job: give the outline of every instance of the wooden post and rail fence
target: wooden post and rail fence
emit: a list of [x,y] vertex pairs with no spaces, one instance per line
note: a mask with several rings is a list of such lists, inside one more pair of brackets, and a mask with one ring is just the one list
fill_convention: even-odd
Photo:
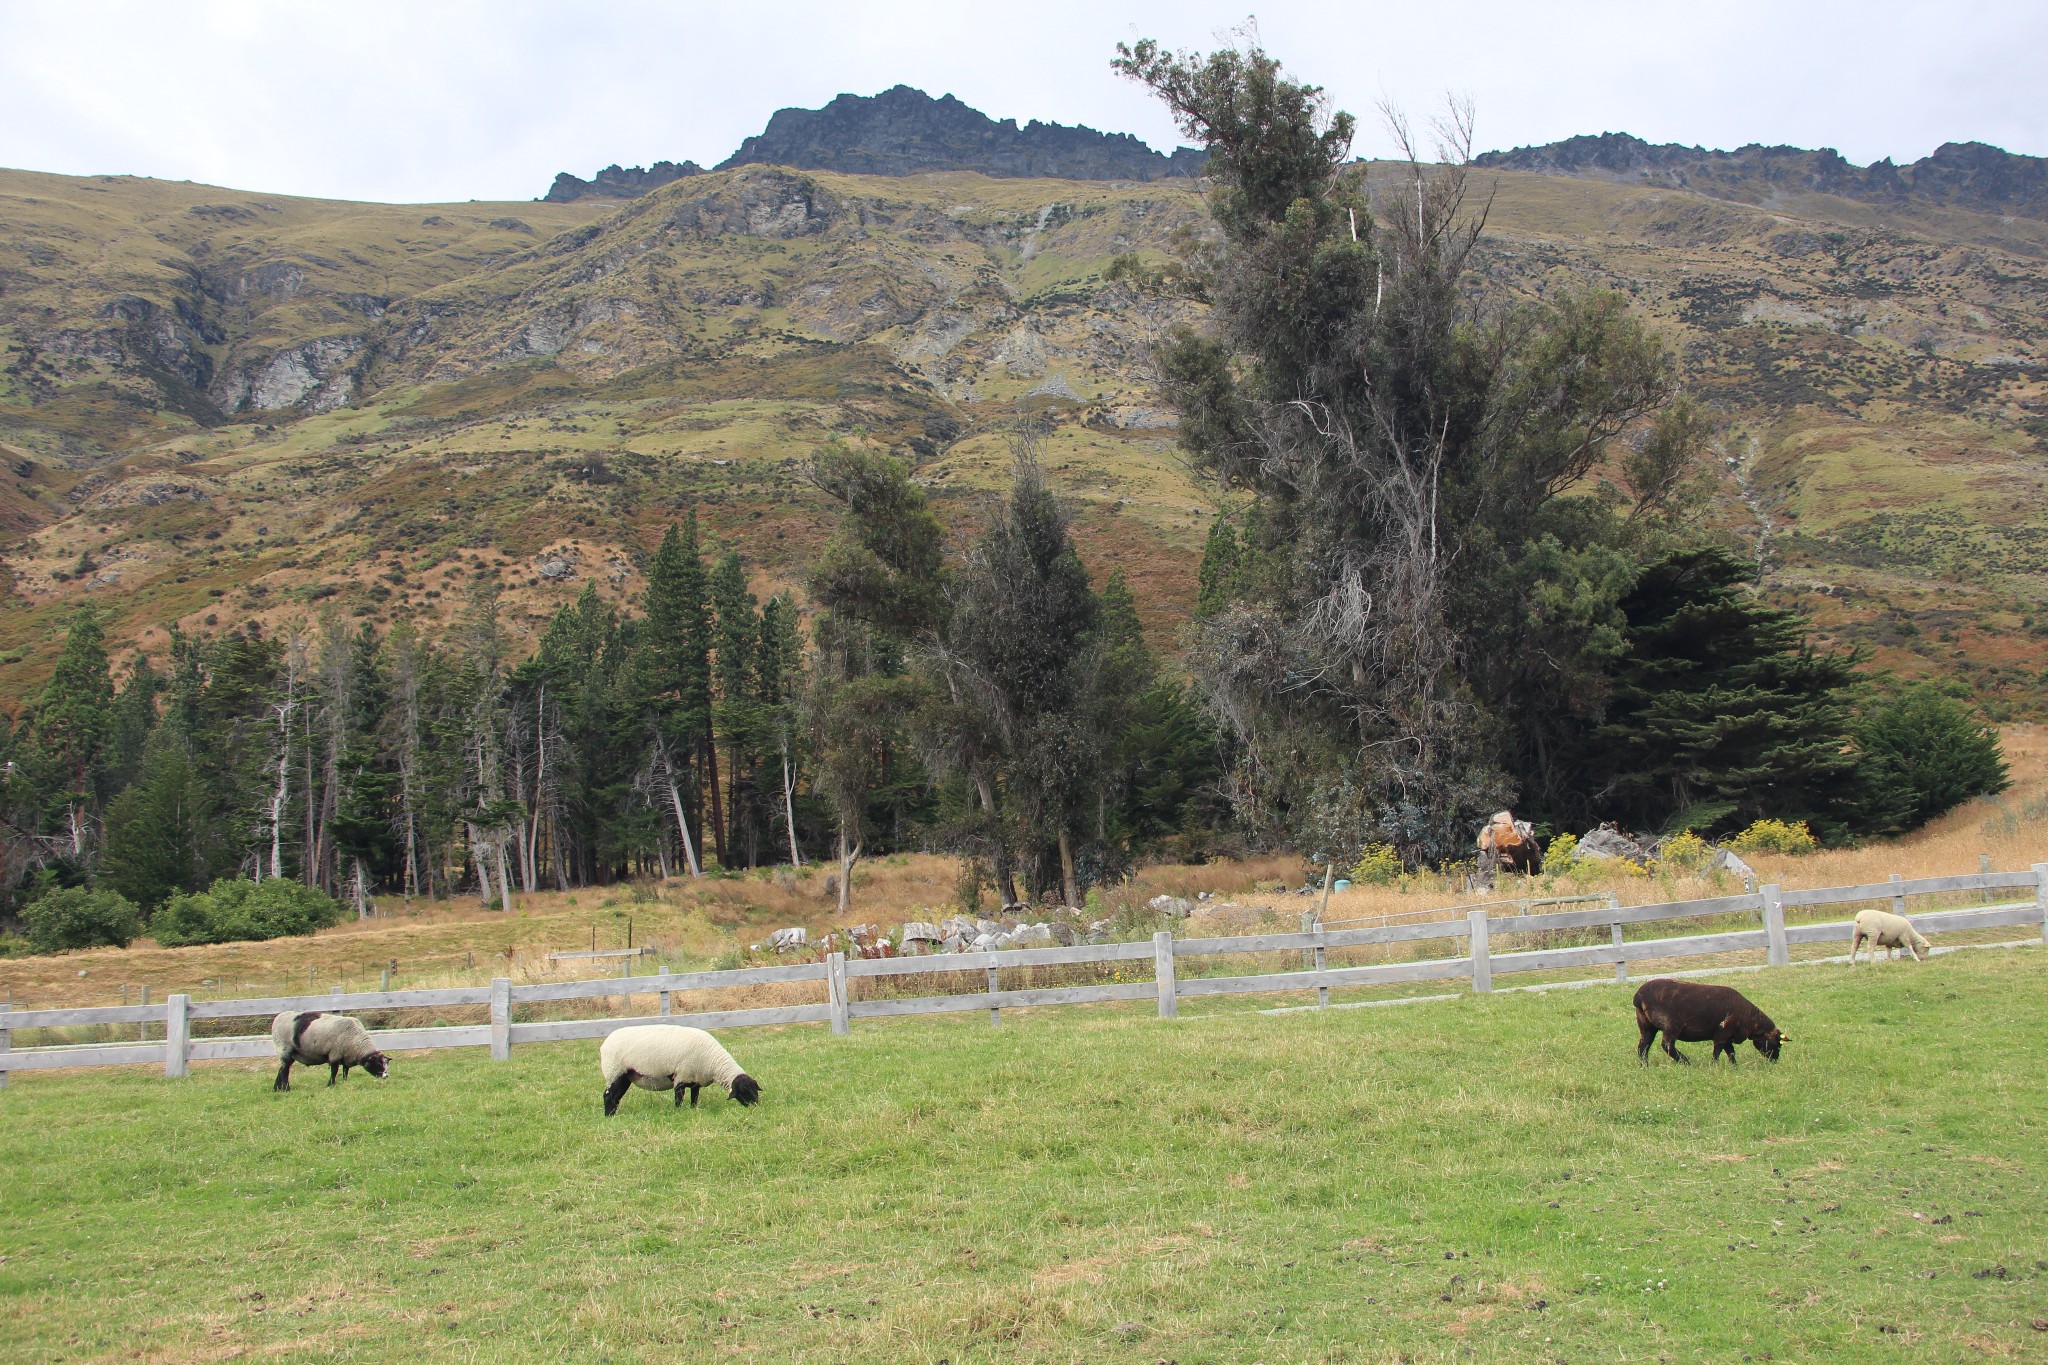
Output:
[[[199,1001],[180,991],[158,1005],[16,1010],[0,1004],[0,1086],[10,1071],[102,1065],[161,1064],[167,1077],[184,1077],[193,1061],[274,1058],[270,1035],[194,1036],[195,1021],[270,1017],[287,1010],[363,1011],[485,1006],[489,1022],[371,1031],[384,1051],[487,1046],[494,1060],[507,1060],[516,1045],[602,1037],[628,1023],[669,1022],[711,1028],[822,1023],[844,1036],[855,1020],[982,1010],[998,1025],[1001,1009],[1155,999],[1159,1017],[1176,1018],[1180,1001],[1210,996],[1314,990],[1325,1006],[1331,990],[1446,980],[1468,980],[1472,992],[1489,992],[1500,975],[1613,965],[1623,980],[1629,963],[1761,951],[1767,966],[1789,966],[1793,947],[1849,940],[1849,921],[1786,924],[1786,910],[1884,901],[1903,915],[1910,897],[2023,892],[2026,898],[1909,915],[1924,936],[2027,925],[2048,945],[2048,862],[2024,872],[1976,874],[1792,891],[1771,884],[1741,895],[1622,908],[1609,897],[1592,909],[1544,911],[1534,902],[1514,904],[1524,913],[1492,915],[1487,907],[1465,907],[1462,918],[1334,929],[1308,917],[1302,932],[1182,939],[1162,931],[1148,941],[848,961],[842,953],[805,964],[519,985],[498,977],[487,986]],[[824,999],[815,1003],[672,1013],[673,994],[793,983],[822,983]],[[1004,989],[1002,971],[1063,965],[1149,962],[1151,978],[1098,984]],[[852,999],[850,981],[986,970],[985,991]],[[658,1016],[518,1021],[517,1007],[658,994]],[[24,1029],[160,1024],[163,1040],[15,1047],[11,1035]],[[1203,957],[1299,953],[1301,969],[1215,976],[1183,974],[1180,966]],[[1357,966],[1328,966],[1332,949],[1447,942],[1455,955]],[[1630,941],[1625,926],[1754,914],[1759,927]],[[1499,936],[1611,929],[1609,943],[1496,952]]]

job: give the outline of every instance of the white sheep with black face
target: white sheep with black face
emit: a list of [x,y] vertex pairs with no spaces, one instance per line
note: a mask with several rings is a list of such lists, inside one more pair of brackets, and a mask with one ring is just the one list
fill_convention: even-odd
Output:
[[353,1067],[360,1066],[377,1079],[387,1076],[388,1057],[376,1048],[364,1026],[353,1017],[316,1011],[305,1012],[285,1011],[274,1017],[272,1035],[280,1057],[280,1067],[272,1088],[276,1091],[289,1091],[289,1073],[294,1063],[330,1065],[330,1087],[338,1077],[346,1077]]
[[691,1106],[696,1107],[700,1089],[708,1084],[725,1085],[732,1099],[743,1106],[758,1103],[760,1088],[713,1036],[700,1028],[675,1025],[642,1025],[621,1028],[606,1036],[599,1055],[605,1083],[604,1114],[612,1116],[628,1086],[673,1091],[678,1108],[687,1089]]

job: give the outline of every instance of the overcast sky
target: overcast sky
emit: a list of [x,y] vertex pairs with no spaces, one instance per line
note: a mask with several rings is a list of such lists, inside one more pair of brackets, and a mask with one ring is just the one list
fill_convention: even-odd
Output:
[[[994,117],[1034,118],[1133,133],[1164,149],[1177,141],[1171,122],[1146,95],[1108,70],[1115,42],[1148,35],[1179,48],[1210,48],[1248,17],[1242,0],[1045,0],[1024,4],[724,0],[0,0],[0,166],[70,173],[129,173],[283,193],[403,202],[535,198],[561,169],[587,176],[607,162],[720,161],[781,106],[817,107],[839,92],[871,94],[900,82],[956,96]],[[1424,117],[1451,91],[1474,100],[1482,150],[1607,131],[1722,148],[1755,141],[1836,148],[1858,164],[1886,156],[1907,163],[1948,140],[1977,140],[2048,156],[2048,110],[2040,64],[2048,48],[2048,5],[2036,0],[1933,4],[1723,0],[1449,0],[1404,5],[1294,0],[1258,7],[1257,29],[1267,49],[1361,117],[1361,153],[1387,149],[1372,108],[1385,97]]]

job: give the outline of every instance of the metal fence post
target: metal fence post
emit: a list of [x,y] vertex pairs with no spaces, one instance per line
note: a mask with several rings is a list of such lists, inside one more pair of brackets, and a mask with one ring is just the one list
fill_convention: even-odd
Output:
[[2044,946],[2048,946],[2048,862],[2032,864],[2037,883],[2036,904],[2042,915],[2042,935]]
[[1177,989],[1172,932],[1160,931],[1154,934],[1155,962],[1159,1018],[1177,1018]]
[[1899,889],[1902,881],[1900,874],[1890,874],[1888,879],[1893,888],[1893,897],[1892,912],[1902,917],[1906,916],[1906,900],[1903,892]]
[[490,987],[490,1055],[493,1060],[502,1061],[509,1059],[511,1043],[511,981],[507,978],[493,978]]
[[1480,909],[1467,912],[1473,987],[1475,993],[1491,992],[1489,925],[1486,910]]
[[829,955],[826,960],[828,996],[832,1034],[847,1035],[850,1031],[850,1016],[844,953],[836,952]]
[[173,993],[167,1000],[165,1008],[165,1077],[170,1078],[185,1077],[188,1073],[189,1009],[190,997],[185,993]]
[[1783,911],[1781,887],[1775,883],[1761,887],[1763,924],[1767,939],[1767,966],[1789,966],[1789,948]]

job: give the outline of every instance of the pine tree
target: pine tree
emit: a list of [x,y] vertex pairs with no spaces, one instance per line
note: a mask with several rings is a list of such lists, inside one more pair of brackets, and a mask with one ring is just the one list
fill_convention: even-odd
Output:
[[30,742],[24,746],[30,785],[40,798],[45,826],[61,829],[72,860],[82,863],[90,850],[90,824],[104,799],[113,693],[100,618],[94,609],[82,606],[72,617],[53,673],[29,710]]
[[176,891],[201,891],[214,879],[220,848],[212,801],[183,736],[172,726],[161,727],[147,745],[137,781],[117,797],[108,810],[98,878],[146,911],[152,911]]

